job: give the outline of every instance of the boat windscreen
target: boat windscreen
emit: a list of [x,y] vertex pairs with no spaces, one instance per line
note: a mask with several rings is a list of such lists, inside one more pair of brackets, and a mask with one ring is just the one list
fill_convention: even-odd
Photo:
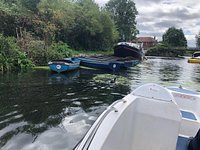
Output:
[[200,52],[195,52],[193,55],[193,57],[200,57]]

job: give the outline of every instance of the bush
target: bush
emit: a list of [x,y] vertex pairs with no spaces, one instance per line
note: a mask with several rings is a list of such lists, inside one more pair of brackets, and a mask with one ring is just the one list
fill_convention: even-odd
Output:
[[73,50],[69,48],[69,47],[66,43],[60,42],[56,43],[53,43],[49,48],[47,54],[48,58],[46,59],[49,61],[55,59],[59,59],[67,57],[72,57],[73,53]]
[[171,57],[176,57],[183,56],[186,52],[186,48],[178,47],[171,47],[167,45],[163,44],[159,44],[149,49],[146,54],[148,56],[156,56]]
[[55,43],[54,43],[50,46],[49,47],[45,47],[45,45],[44,41],[37,40],[33,40],[29,42],[31,43],[30,44],[28,50],[28,57],[32,60],[35,65],[47,65],[48,61],[55,59],[59,59],[67,57],[71,57],[73,53],[73,52],[66,43],[61,42]]
[[28,56],[32,61],[35,65],[41,65],[46,64],[47,60],[47,53],[45,49],[45,45],[44,41],[36,40],[31,40],[29,46],[28,45],[28,50],[27,52]]
[[25,53],[21,52],[19,48],[16,43],[16,39],[12,37],[4,37],[1,33],[0,36],[0,71],[4,71],[19,70],[24,70],[29,68],[33,65],[32,63],[27,57]]

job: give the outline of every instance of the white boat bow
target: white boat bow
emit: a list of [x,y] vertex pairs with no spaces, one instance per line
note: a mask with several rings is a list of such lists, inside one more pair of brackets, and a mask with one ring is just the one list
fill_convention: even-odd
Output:
[[[194,109],[195,104],[191,102],[195,102],[198,106],[200,101],[198,95],[191,94],[193,101],[186,104],[185,100],[184,100],[181,95],[183,93],[168,89],[156,84],[146,84],[136,89],[131,93],[122,99],[115,102],[106,109],[95,122],[80,143],[76,146],[75,150],[187,150],[187,146],[189,141],[188,138],[192,136],[195,136],[200,126],[199,116],[198,111],[200,107],[196,106]],[[176,95],[179,94],[179,97]]]

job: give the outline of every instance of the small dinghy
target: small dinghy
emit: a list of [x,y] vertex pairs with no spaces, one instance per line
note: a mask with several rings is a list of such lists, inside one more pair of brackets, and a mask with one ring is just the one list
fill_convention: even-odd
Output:
[[74,70],[80,67],[80,60],[73,58],[66,58],[58,60],[53,60],[48,63],[49,66],[52,71],[60,73],[60,72],[71,71],[69,70]]
[[188,59],[188,63],[200,63],[200,51],[196,52],[194,52],[191,58]]
[[[108,107],[100,116],[92,126],[80,143],[73,149],[78,150],[200,150],[200,133],[197,133],[200,127],[200,98],[199,94],[183,92],[172,89],[168,89],[156,84],[146,84],[136,89],[131,93],[122,99],[115,102]],[[190,137],[196,137],[192,139],[192,141]]]

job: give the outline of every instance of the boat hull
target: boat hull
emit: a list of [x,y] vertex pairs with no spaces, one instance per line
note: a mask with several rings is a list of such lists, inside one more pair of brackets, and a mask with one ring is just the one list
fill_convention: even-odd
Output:
[[134,58],[139,60],[143,60],[144,55],[142,51],[139,49],[138,48],[129,46],[129,45],[122,44],[120,45],[116,45],[114,48],[114,55],[118,57],[130,57],[128,56],[134,57]]
[[[115,71],[125,68],[129,68],[138,64],[139,63],[141,62],[138,60],[120,61],[116,59],[118,58],[113,57],[110,57],[108,58],[106,60],[106,58],[102,60],[103,59],[97,58],[80,58],[78,59],[82,62],[80,62],[80,65],[93,68],[101,69],[105,69]],[[112,60],[109,59],[112,58]]]
[[80,65],[93,68],[101,69],[105,69],[109,70],[116,71],[120,69],[122,65],[120,63],[116,62],[111,62],[103,61],[105,62],[97,61],[93,61],[89,59],[81,59],[81,61]]
[[188,63],[200,63],[200,59],[190,58],[188,59]]
[[[124,149],[129,150],[137,149],[144,150],[159,150],[163,149],[176,150],[186,150],[188,145],[189,141],[188,137],[194,137],[198,130],[200,126],[199,113],[200,97],[196,94],[190,91],[172,88],[167,89],[158,85],[154,84],[147,84],[138,88],[128,95],[121,100],[119,100],[110,105],[100,116],[95,122],[82,140],[73,150],[81,150],[85,149],[92,150],[106,150],[111,149],[120,150]],[[185,103],[185,98],[191,98],[192,101],[188,103],[185,108],[181,103]],[[192,106],[190,111],[188,104],[189,105]],[[195,103],[193,107],[191,103]],[[191,95],[184,95],[188,93]],[[194,111],[196,107],[198,110]]]
[[70,57],[69,59],[59,60],[55,60],[48,63],[49,67],[51,70],[51,71],[59,73],[73,70],[78,69],[80,66],[80,61],[78,60],[72,60]]

